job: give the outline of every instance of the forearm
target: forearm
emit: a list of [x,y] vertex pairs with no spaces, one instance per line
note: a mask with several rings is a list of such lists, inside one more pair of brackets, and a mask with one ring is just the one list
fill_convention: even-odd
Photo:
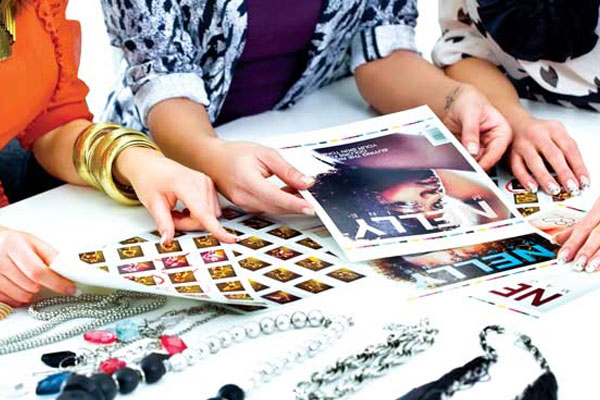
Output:
[[516,126],[523,118],[529,117],[529,113],[521,104],[517,93],[512,84],[504,74],[498,70],[495,65],[485,60],[474,58],[466,58],[453,65],[446,68],[445,73],[450,77],[458,81],[470,84],[478,88],[504,116],[512,127]]
[[[78,174],[74,164],[73,157],[74,145],[78,137],[85,129],[91,125],[91,122],[86,120],[75,120],[60,127],[44,135],[35,141],[33,145],[33,153],[40,165],[49,173],[55,177],[69,183],[79,185],[87,185]],[[114,177],[123,184],[129,184],[130,178],[133,174],[133,167],[140,164],[142,158],[148,160],[149,155],[160,155],[160,153],[150,149],[135,147],[131,147],[121,152],[115,160],[113,171]]]
[[[152,133],[154,139],[166,156],[196,170],[205,171],[208,163],[205,156],[209,153],[209,149],[218,141],[217,134],[212,126],[208,115],[203,105],[184,98],[168,99],[159,103],[153,107],[148,115],[148,126]],[[197,150],[202,148],[202,154]]]
[[445,116],[446,98],[457,88],[458,83],[446,75],[440,70],[415,53],[407,51],[397,51],[385,58],[370,62],[359,67],[355,74],[358,87],[365,100],[381,113],[388,113],[402,110],[426,104],[430,106],[441,119]]
[[79,134],[92,123],[86,120],[75,120],[51,131],[42,136],[33,143],[33,154],[40,165],[49,173],[55,177],[69,183],[80,185],[85,185],[85,183],[77,173],[73,161],[73,150],[74,144]]

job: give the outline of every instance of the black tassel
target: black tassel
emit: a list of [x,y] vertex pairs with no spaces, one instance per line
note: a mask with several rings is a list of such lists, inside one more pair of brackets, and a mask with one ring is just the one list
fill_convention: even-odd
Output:
[[555,376],[551,371],[547,371],[540,376],[531,384],[527,386],[521,397],[522,400],[558,400],[558,384]]
[[459,388],[463,388],[471,386],[487,375],[489,367],[491,362],[489,358],[480,355],[462,366],[452,370],[437,380],[418,387],[396,400],[441,400],[443,395],[451,395],[450,390],[454,383],[460,382]]

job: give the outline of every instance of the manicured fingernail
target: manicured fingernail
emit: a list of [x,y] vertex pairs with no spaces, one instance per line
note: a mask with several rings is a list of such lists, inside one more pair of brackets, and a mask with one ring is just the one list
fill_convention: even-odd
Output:
[[164,246],[169,244],[167,240],[168,236],[166,232],[165,232],[161,234],[160,245],[163,246]]
[[584,271],[587,260],[587,257],[583,256],[580,256],[575,262],[573,265],[573,269],[578,272]]
[[558,195],[561,191],[560,187],[556,184],[552,182],[549,182],[547,186],[548,192],[552,194],[553,195]]
[[578,185],[576,181],[572,179],[569,179],[567,182],[567,189],[571,195],[576,196],[580,194],[580,190]]
[[589,262],[587,266],[586,265],[585,270],[587,273],[591,273],[595,272],[598,267],[598,266],[600,263],[600,258],[594,258],[593,260]]
[[558,260],[559,264],[565,264],[569,256],[569,251],[568,249],[564,249],[558,252]]
[[538,185],[533,182],[529,182],[528,184],[529,192],[532,193],[537,193],[538,191]]
[[590,186],[590,181],[588,177],[583,175],[579,178],[582,188],[583,189],[588,189]]
[[479,151],[479,148],[477,144],[473,142],[469,143],[468,142],[467,148],[468,152],[472,155],[477,155]]
[[308,185],[313,185],[315,183],[315,179],[312,177],[306,176],[302,176],[301,181],[302,179],[302,182]]
[[315,214],[315,213],[314,209],[310,208],[307,207],[307,208],[302,209],[302,213],[309,216],[314,216]]
[[67,294],[71,296],[77,296],[81,295],[81,291],[75,286],[67,289]]

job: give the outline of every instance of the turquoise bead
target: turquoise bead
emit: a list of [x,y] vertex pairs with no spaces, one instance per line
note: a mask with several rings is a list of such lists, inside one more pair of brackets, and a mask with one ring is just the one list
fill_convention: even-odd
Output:
[[63,384],[72,374],[71,372],[61,372],[49,376],[38,382],[36,389],[36,395],[50,395],[59,393]]
[[140,334],[139,329],[140,325],[138,322],[131,320],[126,320],[124,321],[120,321],[116,326],[116,332],[119,341],[124,342],[129,342],[139,338]]

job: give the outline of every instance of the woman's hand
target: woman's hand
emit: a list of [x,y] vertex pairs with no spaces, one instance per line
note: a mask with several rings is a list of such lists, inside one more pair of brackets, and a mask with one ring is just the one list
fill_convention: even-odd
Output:
[[74,283],[60,276],[48,267],[56,257],[58,253],[44,242],[26,233],[0,228],[0,301],[16,307],[29,304],[34,296],[42,287],[46,287],[64,295],[74,295],[76,291]]
[[575,260],[573,268],[578,271],[594,272],[598,270],[600,266],[600,198],[583,219],[576,225],[554,236],[554,241],[563,246],[558,254],[558,258],[559,262],[563,263]]
[[[294,194],[294,191],[307,189],[314,184],[314,179],[303,175],[284,160],[276,150],[255,144],[243,142],[228,142],[217,139],[213,139],[205,150],[206,158],[203,169],[214,181],[220,191],[232,202],[248,211],[255,212],[265,212],[278,214],[301,213],[314,216],[314,210],[307,201]],[[274,175],[281,179],[288,187],[281,188],[266,179]]]
[[528,188],[533,192],[537,191],[538,183],[549,195],[555,195],[561,192],[560,186],[550,172],[545,162],[556,172],[558,180],[564,189],[573,195],[578,195],[581,189],[587,188],[590,182],[589,176],[576,142],[568,135],[565,128],[560,122],[548,120],[541,120],[528,116],[513,125],[514,139],[510,156],[510,162],[513,173],[523,186]]
[[[225,243],[234,243],[237,239],[222,227],[217,219],[221,214],[221,210],[214,184],[210,178],[203,174],[188,168],[166,158],[158,152],[149,149],[132,147],[125,150],[117,157],[117,170],[123,181],[128,181],[134,189],[140,201],[148,210],[153,217],[161,236],[161,243],[169,243],[174,237],[175,229],[187,231],[192,230],[206,230],[214,234],[216,238]],[[178,200],[182,202],[189,211],[184,213],[173,210]]]
[[512,140],[512,133],[509,125],[505,119],[495,107],[491,105],[487,98],[472,86],[465,84],[458,84],[448,93],[446,100],[444,124],[454,133],[468,151],[478,162],[483,169],[487,170],[496,164],[506,151]]

